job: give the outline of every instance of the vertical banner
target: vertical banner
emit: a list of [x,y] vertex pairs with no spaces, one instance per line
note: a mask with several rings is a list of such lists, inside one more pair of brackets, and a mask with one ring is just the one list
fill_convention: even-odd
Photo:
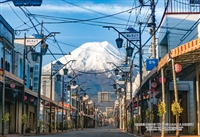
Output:
[[34,63],[33,72],[33,90],[34,92],[38,92],[39,88],[38,90],[39,84],[39,63]]

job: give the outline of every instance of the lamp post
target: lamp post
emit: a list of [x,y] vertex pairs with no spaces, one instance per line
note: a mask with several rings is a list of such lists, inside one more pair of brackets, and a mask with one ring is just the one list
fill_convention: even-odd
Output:
[[37,117],[36,122],[37,124],[36,133],[40,133],[39,121],[40,117],[39,118],[40,114],[40,103],[41,93],[40,95],[41,89],[41,83],[40,85],[41,81],[41,77],[42,65],[42,57],[47,51],[48,46],[47,45],[43,43],[43,45],[41,45],[40,53],[34,52],[32,52],[32,57],[33,61],[37,61],[37,57],[39,56],[40,60],[39,75],[39,79],[38,84],[39,82],[38,88],[38,92],[37,107]]
[[[65,83],[64,80],[64,75],[62,79],[63,79],[62,83],[63,87],[62,92],[62,118],[63,120],[64,111],[63,113],[64,103],[64,95],[63,97],[64,93],[64,89],[66,86],[67,84],[67,88],[70,92],[70,112],[71,110],[71,90],[70,83],[73,82],[71,83],[76,84],[76,82],[74,80],[76,77],[80,75],[81,74],[77,75],[70,80],[69,82]],[[61,80],[61,76],[58,72],[57,76],[56,76],[58,81],[59,81]],[[63,125],[62,127],[62,133],[63,131]]]
[[[41,34],[42,38],[40,52],[37,52],[34,50],[33,49],[31,54],[32,58],[33,61],[37,61],[39,55],[40,60],[39,71],[38,91],[37,107],[37,111],[36,126],[36,133],[40,133],[39,120],[40,116],[39,118],[40,114],[40,106],[41,90],[41,79],[42,63],[42,59],[43,55],[45,55],[47,51],[48,47],[48,45],[44,43],[44,41],[47,37],[60,33],[58,32],[52,32],[48,34],[48,35],[44,37],[44,35],[42,34],[42,30],[40,36]],[[33,47],[35,47],[40,43],[38,43]]]
[[[65,66],[71,62],[77,61],[75,60],[71,60],[67,62],[68,63],[63,64],[63,66],[57,70],[53,73],[51,73],[55,70],[52,69],[53,68],[53,64],[51,62],[51,71],[50,74],[51,72],[50,78],[50,98],[52,101],[52,88],[53,82],[52,84],[53,80],[52,82],[53,75],[54,77],[62,68],[63,70],[64,75],[67,75],[68,73],[68,69],[63,67],[65,67]],[[50,119],[49,131],[51,134],[51,127],[50,126],[52,122],[51,118]],[[52,108],[52,103],[50,103],[50,116],[51,116]]]
[[[117,31],[119,35],[123,36],[127,41],[130,41],[128,42],[134,45],[134,47],[136,47],[138,49],[139,53],[139,63],[140,79],[140,86],[139,86],[140,90],[139,93],[142,94],[141,88],[140,87],[141,87],[142,79],[142,51],[141,36],[141,27],[142,23],[140,21],[139,24],[139,46],[138,46],[130,40],[122,33],[117,30],[117,29],[112,26],[104,26],[104,28],[112,28],[116,31]],[[122,47],[123,41],[124,40],[120,38],[119,40],[119,37],[116,41],[117,47]],[[129,56],[129,57],[133,56],[131,55],[133,52],[133,48],[131,48],[130,46],[126,48],[127,54],[128,56],[129,52],[131,56]],[[132,71],[132,67],[133,63],[131,63],[130,72],[131,70],[130,74],[131,78],[130,76],[130,87],[132,87]],[[143,100],[141,97],[141,109],[142,107],[143,109]],[[131,106],[131,114],[133,118],[133,109],[132,107],[134,106]],[[131,128],[132,128],[131,130],[133,131],[133,127],[134,121],[132,118],[132,124]],[[133,98],[131,95],[132,105],[133,103]],[[131,89],[130,93],[132,96],[132,88]],[[142,118],[142,122],[144,122],[143,119],[143,115]],[[144,132],[144,130],[142,130],[142,135]],[[140,114],[141,113],[142,115],[142,109],[141,110]],[[136,41],[138,41],[137,39]]]
[[[119,67],[112,62],[108,62],[106,63],[112,64],[117,67],[116,68],[114,71],[115,71],[115,75],[118,75],[119,74],[119,70],[121,70],[123,72],[122,79],[124,82],[124,121],[123,123],[124,125],[123,124],[124,128],[126,124],[127,126],[127,113],[126,106],[126,102],[127,94],[126,96],[127,90],[127,79],[129,78],[129,74],[128,76],[127,72],[125,72]],[[132,88],[131,91],[132,93]],[[131,82],[130,84],[132,84]]]

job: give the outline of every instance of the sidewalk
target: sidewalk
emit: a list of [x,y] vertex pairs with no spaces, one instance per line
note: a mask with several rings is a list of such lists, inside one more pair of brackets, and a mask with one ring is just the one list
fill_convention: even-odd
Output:
[[[79,129],[75,130],[77,129],[69,130],[64,130],[63,133],[60,129],[57,133],[57,131],[55,131],[51,133],[45,133],[41,132],[40,134],[32,133],[24,133],[23,135],[21,134],[6,134],[3,136],[8,137],[18,137],[31,136],[41,136],[51,134],[60,134],[68,132],[76,131],[81,130],[80,127]],[[0,136],[1,137],[1,134]]]
[[[34,133],[26,133],[22,135],[23,134],[7,134],[3,136],[10,137],[18,137],[31,136],[35,136],[35,135],[39,136],[51,134],[61,134],[66,132],[70,132],[70,130],[66,130],[68,131],[65,131],[61,132],[63,131],[49,133],[42,133],[38,134]],[[1,137],[1,134],[0,136]]]
[[[139,135],[135,133],[131,133],[126,131],[127,130],[120,129],[121,131],[132,135],[135,137],[161,137],[161,133],[157,132],[152,133],[152,134],[151,136],[149,132],[145,132],[143,135],[139,134]],[[200,136],[196,135],[188,135],[190,134],[187,135],[183,134],[185,135],[180,134],[180,137],[200,137]],[[165,133],[166,134],[163,136],[169,137],[176,137],[176,135],[175,134],[171,134]]]

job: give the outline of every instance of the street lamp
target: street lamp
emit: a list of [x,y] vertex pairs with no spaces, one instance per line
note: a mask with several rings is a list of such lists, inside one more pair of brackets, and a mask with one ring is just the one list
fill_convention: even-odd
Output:
[[[64,105],[64,90],[65,86],[70,93],[70,103],[69,101],[70,105],[70,112],[71,110],[71,88],[70,84],[73,84],[74,87],[76,85],[76,81],[74,80],[76,77],[82,75],[80,74],[79,74],[75,76],[68,82],[66,84],[64,81],[64,75],[62,79],[63,79],[62,83],[63,87],[62,92],[62,105]],[[57,80],[59,80],[60,82],[61,78],[61,74],[60,76],[59,72],[56,76]],[[63,118],[63,114],[64,116],[63,112],[64,113],[62,108],[62,120]],[[62,127],[62,133],[63,131],[63,125]],[[62,106],[63,108],[65,107],[63,106]],[[75,60],[70,60],[73,61]],[[71,117],[71,114],[70,115]]]
[[[51,71],[50,82],[51,80],[50,89],[50,98],[52,101],[52,87],[53,83],[52,85],[53,80],[52,82],[52,77],[57,74],[56,79],[57,77],[57,81],[61,81],[61,75],[58,73],[62,68],[63,70],[64,75],[67,75],[68,73],[68,69],[63,67],[67,67],[65,66],[71,62],[77,61],[75,60],[71,60],[69,61],[66,63],[62,65],[62,67],[57,70],[55,71],[57,72],[52,73],[53,70],[52,69],[53,64],[51,62]],[[50,132],[51,134],[51,127],[50,126],[52,122],[50,117],[49,133]],[[50,116],[51,114],[52,108],[52,104],[50,102]]]
[[[104,28],[112,28],[116,31],[117,31],[119,35],[123,36],[127,41],[130,41],[128,42],[134,45],[134,47],[136,47],[138,49],[139,53],[139,64],[140,68],[139,66],[140,74],[140,84],[139,89],[140,89],[139,93],[141,94],[141,108],[144,108],[143,107],[143,101],[141,88],[142,78],[142,50],[141,35],[141,27],[142,23],[140,21],[139,23],[139,39],[136,41],[139,41],[139,46],[138,46],[130,40],[122,33],[117,30],[117,29],[112,26],[104,26]],[[130,95],[132,99],[132,103],[133,103],[132,92],[132,77],[131,79],[132,75],[132,63],[130,69],[131,72],[130,83],[131,81],[130,86],[130,90],[131,88]],[[128,47],[126,48],[127,54],[127,56],[129,57],[133,57],[132,56],[133,49]],[[132,123],[133,123],[131,128],[133,132],[134,122],[133,118],[132,119]],[[132,109],[133,105],[132,104],[131,109],[131,114],[134,114],[133,113],[133,107]],[[142,117],[142,124],[144,121],[144,114]],[[141,110],[140,114],[142,115],[143,111],[142,113],[142,109]],[[144,132],[144,130],[142,130],[142,135]],[[121,47],[122,45],[121,46],[119,45],[116,46]],[[119,43],[117,44],[123,44],[121,43],[123,42]],[[133,115],[130,116],[132,117],[134,116]],[[130,52],[130,56],[129,55]]]
[[40,85],[41,81],[41,77],[42,65],[42,58],[43,56],[46,52],[48,47],[47,44],[45,44],[43,43],[40,50],[40,53],[36,52],[32,52],[32,59],[33,61],[37,61],[38,55],[40,59],[40,64],[39,69],[40,67],[39,74],[39,80],[38,84],[39,82],[38,88],[38,92],[37,107],[37,117],[36,121],[37,125],[37,129],[36,130],[38,134],[40,131],[39,121],[40,111],[40,103],[41,93],[40,95],[41,89],[41,83]]
[[[41,90],[41,86],[40,82],[41,83],[42,63],[42,59],[43,55],[45,55],[47,51],[48,47],[48,46],[45,42],[46,38],[48,38],[48,37],[53,35],[54,36],[56,35],[54,34],[59,34],[59,32],[52,32],[50,33],[46,36],[45,37],[42,33],[42,30],[40,36],[42,37],[41,44],[40,52],[35,52],[35,50],[32,50],[31,57],[32,55],[32,60],[35,61],[37,61],[38,57],[40,58],[39,72],[38,91],[37,107],[37,111],[36,126],[36,133],[39,133],[40,131],[39,121],[40,111],[40,106]],[[32,47],[36,47],[40,42],[38,43],[34,46]]]

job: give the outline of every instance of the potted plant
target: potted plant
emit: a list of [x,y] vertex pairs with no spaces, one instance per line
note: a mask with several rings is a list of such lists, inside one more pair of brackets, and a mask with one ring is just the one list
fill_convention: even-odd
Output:
[[135,118],[136,126],[137,134],[139,134],[141,129],[141,125],[138,125],[143,123],[141,123],[142,119],[140,115],[137,115]]
[[[9,115],[10,117],[9,113],[6,113],[2,118],[2,122],[3,120],[4,124],[9,121]],[[4,136],[0,136],[1,137],[7,137],[3,135]]]
[[[154,116],[152,109],[151,111],[149,107],[145,112],[145,115],[147,119],[148,124],[149,123],[153,123],[154,117]],[[148,125],[150,126],[148,127],[150,130],[149,129],[150,135],[151,137],[151,132],[152,134],[151,130],[152,127],[153,129],[152,125]]]
[[[164,116],[166,112],[166,106],[165,102],[161,101],[160,102],[158,105],[158,114],[161,118],[162,116],[162,123],[166,122],[164,120]],[[164,125],[162,125],[162,129],[161,136],[164,136]]]
[[22,124],[25,124],[23,125],[27,124],[28,119],[26,114],[23,114],[22,117]]
[[10,117],[9,113],[7,113],[3,116],[2,121],[5,123],[9,121],[9,115]]
[[183,112],[183,109],[180,105],[180,101],[181,101],[180,99],[178,103],[178,101],[174,101],[171,106],[171,111],[174,113],[172,114],[176,116],[176,136],[179,136],[179,129],[178,131],[179,127],[179,117],[182,112]]
[[130,119],[127,123],[127,129],[130,133],[132,124],[132,119]]

